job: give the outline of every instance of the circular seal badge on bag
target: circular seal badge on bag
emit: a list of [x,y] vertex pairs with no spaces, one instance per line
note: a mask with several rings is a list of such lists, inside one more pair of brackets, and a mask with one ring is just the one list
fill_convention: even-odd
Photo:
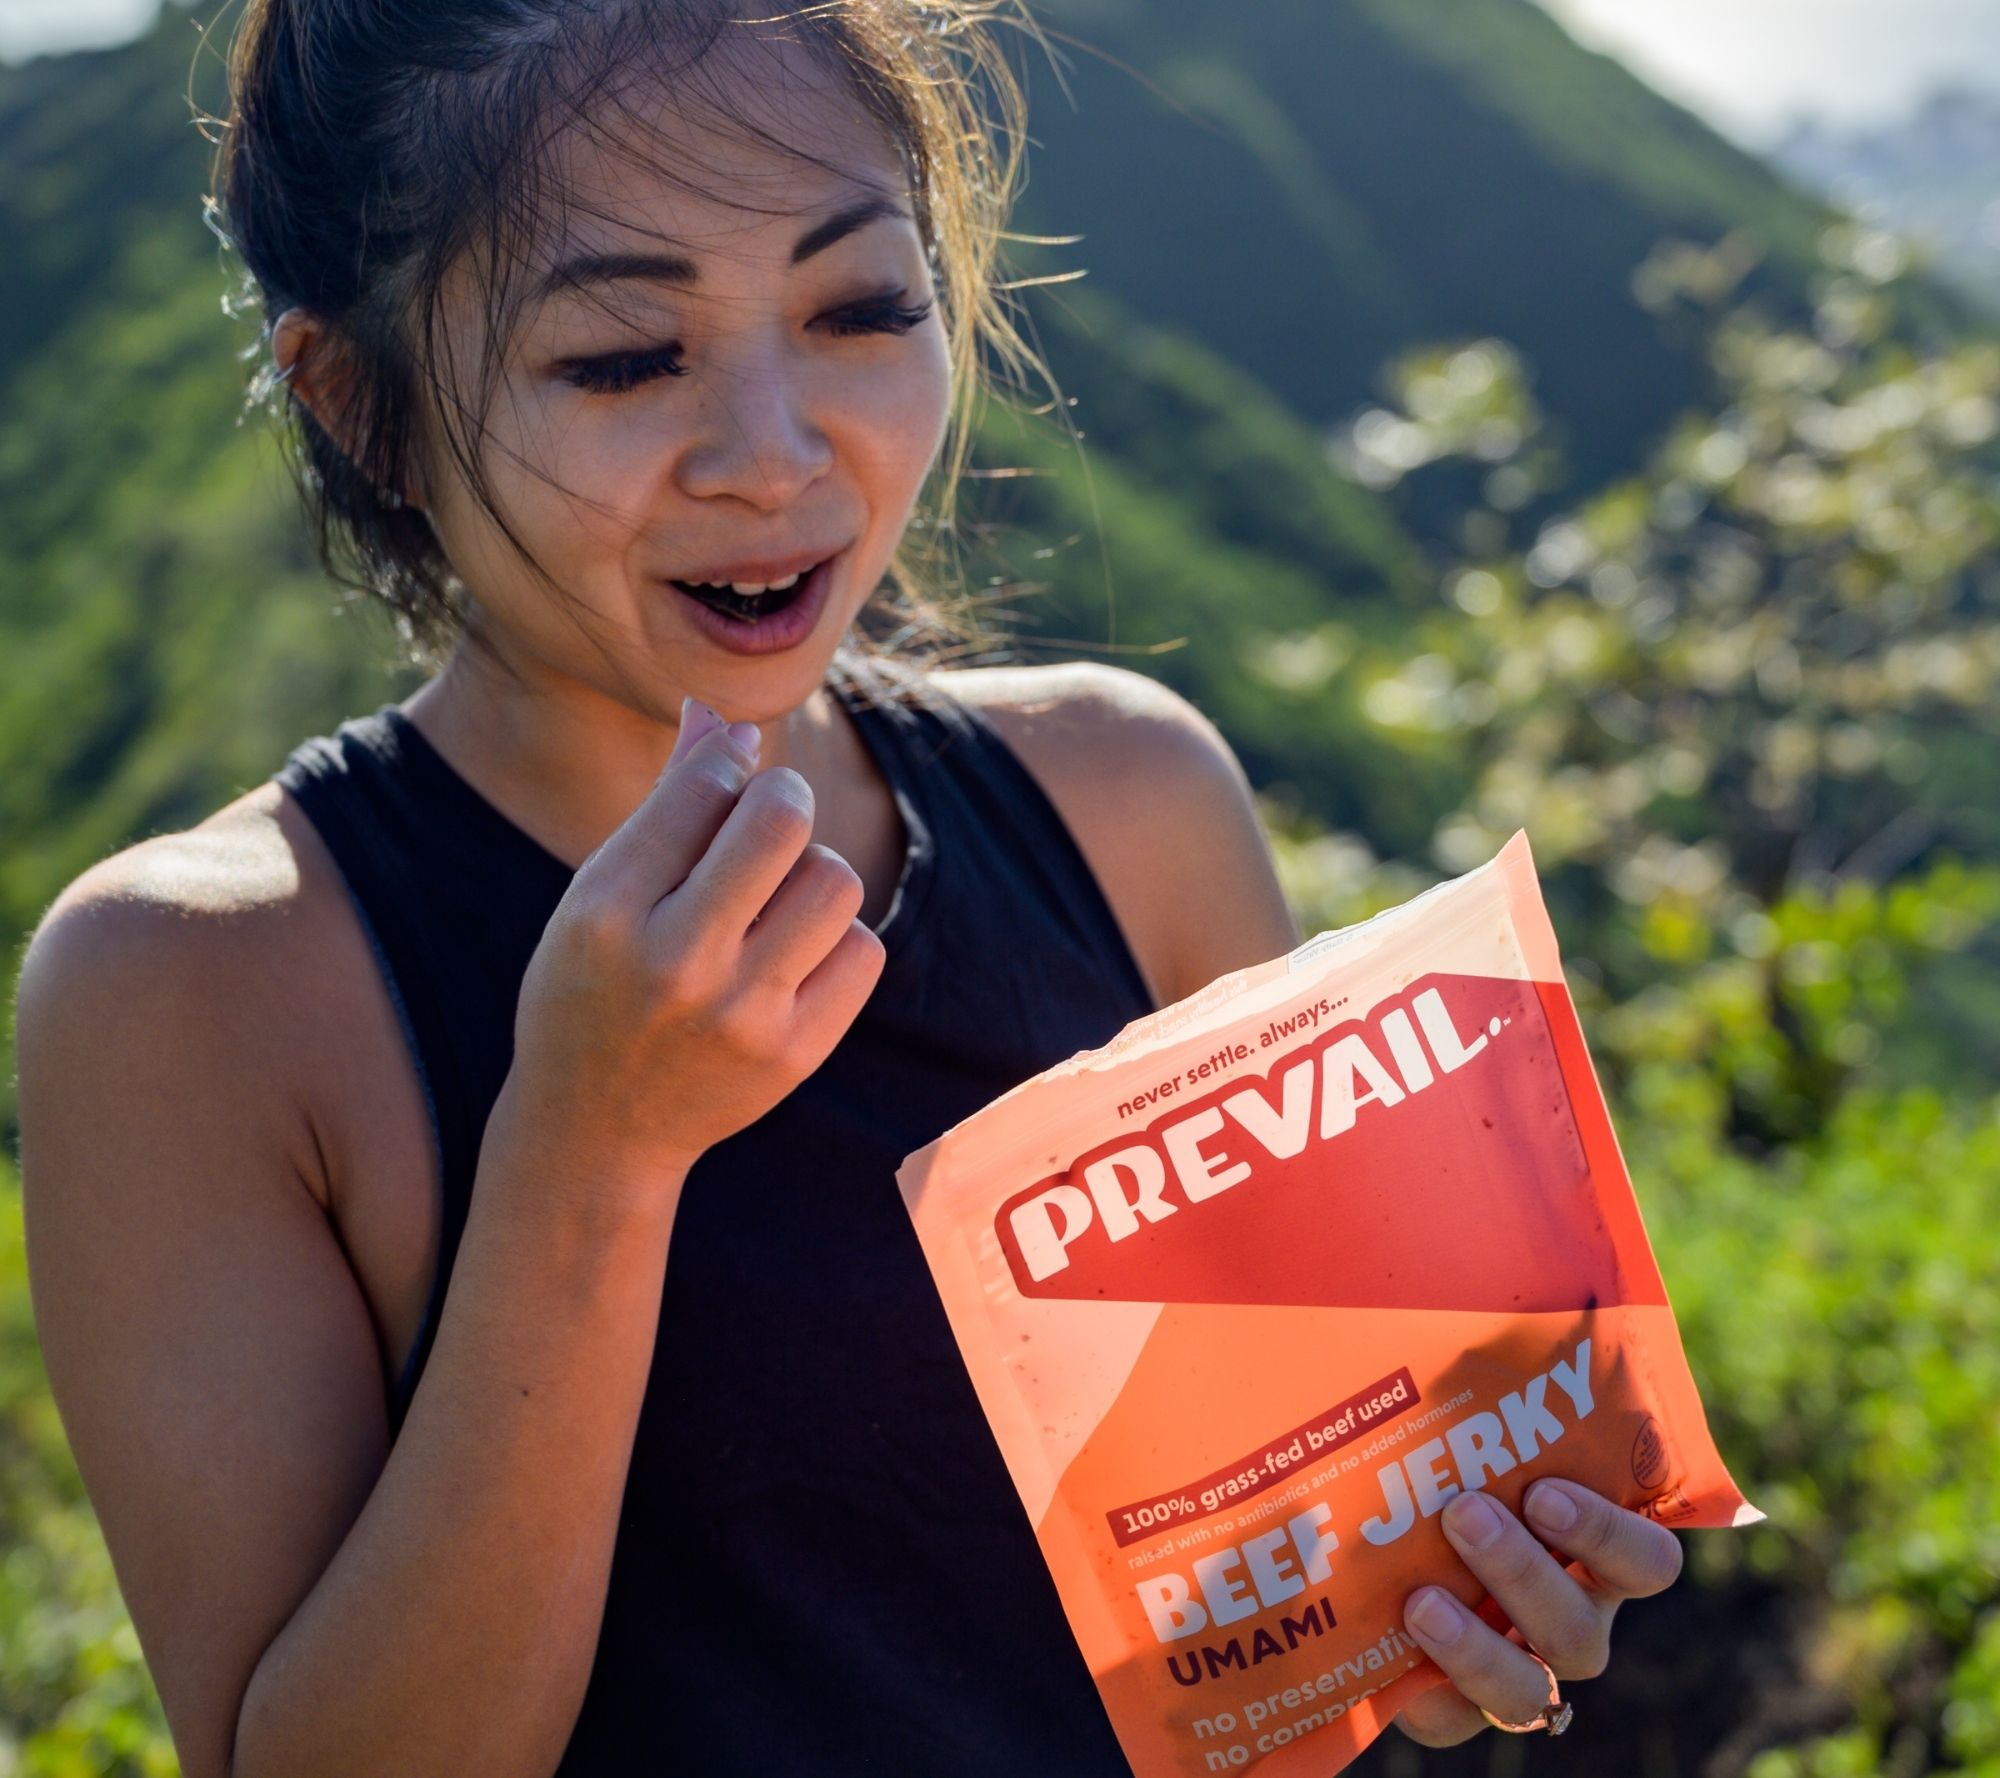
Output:
[[1665,1442],[1656,1420],[1648,1414],[1644,1419],[1635,1438],[1631,1453],[1631,1468],[1634,1480],[1640,1487],[1649,1490],[1657,1488],[1667,1477],[1669,1463]]

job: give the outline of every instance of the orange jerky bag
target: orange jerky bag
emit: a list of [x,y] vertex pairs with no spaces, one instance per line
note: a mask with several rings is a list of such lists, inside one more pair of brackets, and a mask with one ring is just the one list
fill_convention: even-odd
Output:
[[1483,1488],[1516,1511],[1532,1479],[1565,1476],[1675,1527],[1737,1527],[1764,1517],[1733,1484],[1713,1444],[1566,984],[1524,832],[1489,863],[1358,925],[1312,938],[1287,955],[1229,975],[1015,1088],[904,1160],[897,1177],[969,1371],[1124,1751],[1139,1778],[1255,1769],[1271,1778],[1339,1771],[1443,1672],[1401,1630],[1404,1601],[1421,1583],[1440,1583],[1501,1630],[1507,1621],[1445,1540],[1436,1514],[1460,1487]]

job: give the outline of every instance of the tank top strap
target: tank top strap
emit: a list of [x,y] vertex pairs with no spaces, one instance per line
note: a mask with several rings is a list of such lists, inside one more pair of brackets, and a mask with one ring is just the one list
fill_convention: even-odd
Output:
[[391,1435],[398,1430],[433,1343],[445,1289],[467,1213],[487,1116],[511,1065],[515,1004],[526,965],[573,873],[459,776],[392,702],[297,745],[273,777],[295,797],[328,848],[380,970],[423,1092],[442,1189],[439,1255],[419,1334],[388,1394]]
[[[956,961],[1022,955],[1014,946],[1068,949],[1130,1018],[1154,1009],[1152,995],[1113,910],[1064,816],[998,729],[977,705],[950,687],[951,673],[923,673],[896,660],[864,657],[845,649],[837,653],[827,682],[854,718],[891,785],[921,858],[913,861],[909,912],[894,904],[883,935],[899,978],[936,967],[943,949]],[[914,917],[928,898],[931,912],[920,926]]]

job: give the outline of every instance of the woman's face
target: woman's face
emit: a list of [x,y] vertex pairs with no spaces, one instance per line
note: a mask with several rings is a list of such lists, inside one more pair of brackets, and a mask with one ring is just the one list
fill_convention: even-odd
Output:
[[[769,720],[809,698],[852,621],[880,581],[942,442],[951,394],[948,349],[900,158],[880,128],[797,46],[760,39],[754,51],[712,67],[763,130],[814,153],[838,172],[713,128],[692,101],[630,100],[614,146],[572,137],[560,161],[570,209],[561,233],[531,254],[521,311],[480,448],[497,506],[570,597],[553,596],[515,554],[446,458],[426,465],[422,499],[448,556],[471,593],[480,636],[532,680],[574,679],[669,722],[689,693],[735,717]],[[722,644],[672,579],[715,579],[714,569],[800,555],[835,556],[824,605],[807,636],[778,652],[742,655]],[[471,376],[482,314],[461,267],[446,284],[447,378]],[[649,159],[680,169],[689,190],[650,170]],[[822,225],[873,200],[843,231]]]

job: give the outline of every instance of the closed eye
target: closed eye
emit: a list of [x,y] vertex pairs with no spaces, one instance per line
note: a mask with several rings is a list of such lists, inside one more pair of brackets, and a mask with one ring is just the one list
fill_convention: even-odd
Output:
[[886,297],[876,299],[838,311],[828,324],[831,330],[842,336],[860,332],[904,334],[925,319],[935,307],[933,298],[914,306],[903,306],[895,300],[906,293],[899,290]]
[[660,375],[679,376],[687,374],[685,368],[678,362],[682,349],[678,342],[642,353],[611,355],[571,362],[563,371],[562,380],[591,394],[616,394],[625,392]]
[[[642,352],[609,355],[571,361],[562,368],[562,380],[592,395],[622,394],[662,376],[681,376],[687,374],[679,341]],[[898,301],[905,293],[900,289],[885,296],[848,306],[825,318],[828,330],[841,339],[873,334],[904,335],[930,315],[935,305],[935,298],[910,306]]]

